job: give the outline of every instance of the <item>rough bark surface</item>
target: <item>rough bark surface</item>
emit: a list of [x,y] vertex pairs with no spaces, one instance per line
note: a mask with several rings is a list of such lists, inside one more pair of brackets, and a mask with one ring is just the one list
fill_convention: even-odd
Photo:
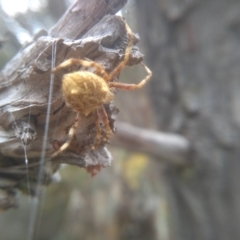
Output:
[[195,145],[195,154],[192,159],[194,163],[193,168],[176,167],[172,164],[166,165],[165,178],[165,183],[170,213],[170,239],[185,240],[214,240],[240,239],[239,223],[240,219],[240,196],[239,179],[240,163],[239,158],[240,96],[239,92],[240,86],[240,49],[239,18],[240,4],[238,0],[181,1],[139,0],[136,4],[138,11],[139,32],[146,47],[146,59],[154,74],[152,81],[150,82],[151,94],[159,129],[181,134],[189,139]]
[[[25,159],[28,158],[29,177],[31,184],[30,194],[34,194],[35,185],[37,184],[39,159],[43,158],[44,162],[49,160],[50,156],[54,151],[54,139],[61,144],[68,139],[68,130],[75,121],[76,113],[65,106],[61,92],[61,76],[56,75],[54,79],[50,72],[53,65],[57,65],[69,58],[88,58],[101,64],[108,73],[122,60],[127,40],[124,25],[117,16],[107,15],[116,13],[126,2],[126,0],[99,1],[93,0],[90,1],[78,1],[74,3],[57,24],[50,30],[48,34],[44,32],[31,43],[24,47],[6,66],[1,73],[0,80],[0,188],[4,190],[0,194],[0,208],[5,209],[15,205],[13,189],[18,188],[23,189],[27,188]],[[82,117],[76,135],[69,149],[58,157],[44,166],[42,181],[46,184],[51,181],[53,173],[57,170],[59,163],[66,163],[84,167],[91,165],[108,166],[111,162],[112,157],[105,147],[105,142],[101,141],[101,147],[94,151],[91,150],[95,135],[94,115],[87,117]],[[42,156],[42,148],[44,140],[44,134],[51,79],[52,81],[52,93],[49,129],[46,144],[46,153]],[[133,47],[128,65],[133,65],[138,63],[143,59],[137,47]],[[111,104],[105,106],[112,129],[114,129],[114,122],[117,109]],[[138,41],[136,36],[134,42]]]

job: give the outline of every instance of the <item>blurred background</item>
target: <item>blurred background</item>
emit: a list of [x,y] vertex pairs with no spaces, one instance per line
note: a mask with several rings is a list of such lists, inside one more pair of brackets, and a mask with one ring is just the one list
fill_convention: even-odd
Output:
[[[140,39],[138,46],[145,56],[144,60],[153,73],[153,77],[145,88],[135,92],[118,92],[114,103],[120,110],[117,121],[126,122],[142,129],[152,130],[156,133],[176,134],[187,139],[191,144],[191,152],[184,161],[178,163],[149,152],[145,153],[143,148],[138,151],[129,143],[127,149],[119,147],[117,143],[109,144],[108,148],[114,159],[112,166],[104,169],[93,178],[82,169],[71,166],[64,166],[60,169],[61,181],[46,188],[40,200],[40,209],[37,215],[35,239],[70,240],[84,239],[89,240],[233,240],[240,239],[240,193],[239,180],[240,164],[239,135],[240,119],[240,2],[235,0],[129,0],[122,12],[133,31],[139,33]],[[0,0],[0,44],[4,47],[0,48],[0,68],[14,56],[23,44],[31,40],[34,34],[43,29],[49,29],[62,15],[72,2],[67,0]],[[8,240],[17,239],[28,239],[31,222],[31,214],[38,201],[19,193],[19,208],[0,213],[0,239]],[[125,70],[121,76],[122,81],[138,82],[144,75],[138,66]],[[152,142],[146,142],[147,147]]]

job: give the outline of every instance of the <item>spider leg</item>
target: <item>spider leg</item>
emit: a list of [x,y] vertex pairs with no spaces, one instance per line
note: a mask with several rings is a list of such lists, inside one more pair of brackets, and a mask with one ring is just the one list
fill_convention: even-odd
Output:
[[145,69],[148,75],[139,83],[137,84],[130,84],[118,82],[111,82],[107,85],[109,85],[109,87],[120,88],[118,89],[129,90],[133,90],[141,88],[147,83],[145,82],[148,82],[152,75],[152,73],[148,67],[142,63],[141,63],[142,65]]
[[101,130],[100,119],[100,115],[98,109],[96,111],[96,121],[95,119],[96,131],[95,142],[93,148],[94,149],[96,149],[100,143],[101,139]]
[[55,73],[60,70],[64,68],[68,68],[72,66],[73,65],[89,67],[93,67],[96,68],[96,72],[104,78],[108,78],[108,75],[100,64],[97,63],[89,60],[85,60],[70,58],[62,63],[52,70],[53,73]]
[[107,141],[109,140],[111,135],[112,131],[109,125],[108,115],[107,114],[103,106],[101,106],[100,111],[101,116],[105,126],[105,131],[106,131],[105,135],[105,139],[103,140]]
[[124,18],[119,17],[125,25],[125,27],[128,37],[128,42],[125,51],[125,55],[123,61],[109,74],[108,74],[107,78],[104,78],[106,82],[107,82],[113,79],[113,77],[117,76],[125,66],[127,62],[129,59],[130,54],[131,50],[131,48],[133,41],[133,36],[132,32],[130,28],[127,24],[123,19]]
[[51,158],[53,158],[60,154],[61,153],[68,148],[74,136],[75,132],[78,127],[80,120],[79,112],[78,111],[75,122],[70,129],[68,133],[68,140],[55,152],[51,155]]

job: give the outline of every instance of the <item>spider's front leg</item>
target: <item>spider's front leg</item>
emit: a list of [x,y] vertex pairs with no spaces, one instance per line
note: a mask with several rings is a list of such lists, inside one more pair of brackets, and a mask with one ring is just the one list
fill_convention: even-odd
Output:
[[125,90],[135,90],[141,88],[148,82],[152,75],[152,73],[148,67],[142,63],[141,64],[145,69],[147,73],[147,75],[140,83],[136,84],[130,84],[118,82],[111,82],[108,84],[110,88],[112,87]]
[[84,60],[80,59],[70,58],[62,63],[52,70],[53,73],[55,73],[59,71],[59,70],[66,69],[71,68],[69,67],[76,65],[74,66],[92,67],[96,69],[96,73],[103,77],[105,80],[108,76],[108,75],[105,71],[101,65],[96,62],[94,62],[90,60]]

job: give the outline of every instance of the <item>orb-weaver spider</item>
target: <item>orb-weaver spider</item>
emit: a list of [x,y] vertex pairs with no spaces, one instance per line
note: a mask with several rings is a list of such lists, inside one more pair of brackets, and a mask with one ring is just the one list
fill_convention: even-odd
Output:
[[112,131],[109,125],[107,113],[102,105],[110,103],[113,99],[114,95],[109,88],[115,88],[127,90],[134,90],[143,87],[152,75],[151,71],[142,63],[148,75],[138,84],[131,84],[116,82],[111,82],[112,79],[120,73],[125,66],[129,59],[130,54],[133,41],[133,35],[131,30],[125,21],[119,17],[124,24],[128,37],[128,42],[125,51],[125,55],[123,59],[113,71],[109,73],[106,72],[101,65],[94,61],[77,59],[72,58],[65,61],[51,71],[55,73],[62,69],[66,69],[74,65],[86,67],[91,67],[97,69],[93,72],[82,70],[76,71],[63,75],[62,82],[62,93],[67,106],[73,109],[77,113],[75,122],[70,129],[68,134],[69,138],[58,150],[51,155],[52,159],[68,148],[73,138],[80,121],[81,114],[86,116],[95,111],[96,115],[96,122],[97,128],[95,146],[97,146],[101,140],[100,117],[105,125],[105,141],[109,140]]

